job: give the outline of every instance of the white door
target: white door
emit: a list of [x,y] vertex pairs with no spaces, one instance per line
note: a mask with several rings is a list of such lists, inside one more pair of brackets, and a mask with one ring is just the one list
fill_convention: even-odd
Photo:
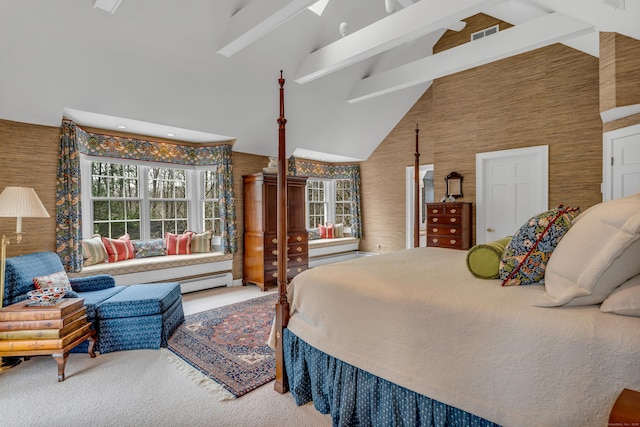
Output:
[[603,200],[605,201],[631,195],[640,192],[640,125],[637,125],[604,134],[603,181]]
[[512,235],[531,217],[536,214],[547,210],[548,202],[548,145],[526,148],[483,153],[476,154],[476,243],[484,243]]

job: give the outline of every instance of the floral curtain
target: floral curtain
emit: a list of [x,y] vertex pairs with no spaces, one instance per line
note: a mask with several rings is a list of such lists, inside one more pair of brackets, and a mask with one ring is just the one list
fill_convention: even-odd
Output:
[[219,173],[220,203],[220,216],[222,220],[222,233],[221,246],[224,253],[237,253],[236,216],[233,190],[232,147],[228,144],[213,146],[182,145],[108,135],[90,133],[84,130],[68,119],[63,119],[61,130],[61,147],[59,157],[57,196],[57,250],[67,271],[80,271],[82,263],[81,242],[80,177],[79,153],[91,156],[154,162],[174,165],[205,166],[217,165]]
[[350,182],[351,198],[350,203],[350,212],[352,217],[351,234],[353,237],[362,238],[361,192],[360,166],[356,164],[351,164],[347,165],[337,164],[333,165],[304,161],[291,156],[288,163],[288,174],[292,175],[331,179],[348,179]]
[[81,153],[92,156],[105,157],[143,161],[149,161],[174,165],[201,166],[217,165],[220,194],[220,216],[222,223],[221,250],[225,253],[237,253],[236,213],[235,201],[233,190],[234,186],[232,164],[232,145],[226,144],[213,146],[191,145],[182,145],[144,140],[117,136],[89,133],[77,127],[78,139],[78,146]]
[[82,270],[82,254],[80,242],[82,238],[81,217],[80,180],[81,179],[79,155],[77,145],[77,136],[75,123],[64,119],[61,126],[60,149],[58,159],[58,170],[56,184],[56,251],[60,257],[66,272],[76,272]]

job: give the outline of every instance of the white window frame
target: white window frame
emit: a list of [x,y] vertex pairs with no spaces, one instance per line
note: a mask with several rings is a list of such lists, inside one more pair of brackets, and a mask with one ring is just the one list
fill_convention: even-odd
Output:
[[[326,214],[325,223],[336,223],[336,217],[335,213],[336,209],[336,179],[314,178],[309,178],[306,182],[315,181],[320,181],[324,182],[325,192],[325,210]],[[306,208],[305,217],[306,228],[311,228],[309,220],[309,211],[308,188],[308,183],[305,189]],[[343,231],[346,233],[351,233],[351,227],[344,226]]]
[[[203,211],[204,196],[203,192],[204,177],[202,171],[207,170],[216,170],[216,166],[207,167],[171,164],[154,162],[146,162],[123,159],[118,159],[81,155],[80,159],[81,179],[81,192],[85,201],[82,205],[82,236],[87,238],[93,235],[94,224],[93,220],[94,216],[91,190],[92,174],[91,165],[92,161],[125,164],[132,164],[138,166],[138,182],[140,206],[140,240],[150,240],[150,218],[148,188],[148,175],[149,167],[173,168],[186,170],[187,200],[189,201],[188,212],[188,228],[196,232],[201,232],[204,226]],[[198,227],[193,226],[198,223]]]

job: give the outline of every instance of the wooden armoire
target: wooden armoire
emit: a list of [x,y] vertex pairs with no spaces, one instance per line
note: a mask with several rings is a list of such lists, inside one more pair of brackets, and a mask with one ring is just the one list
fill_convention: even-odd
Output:
[[[258,285],[264,292],[269,286],[277,284],[277,174],[258,173],[243,176],[244,214],[244,247],[243,270],[243,284],[252,283]],[[287,176],[288,218],[288,236],[287,277],[290,281],[294,276],[308,268],[308,235],[305,216],[306,196],[305,188],[307,177]]]

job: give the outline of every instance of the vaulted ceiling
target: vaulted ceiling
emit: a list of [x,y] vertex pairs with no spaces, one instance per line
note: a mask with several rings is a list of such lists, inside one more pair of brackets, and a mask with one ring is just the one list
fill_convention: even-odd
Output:
[[[613,31],[640,40],[640,2],[629,0],[327,0],[187,0],[12,0],[0,2],[0,118],[58,127],[63,114],[86,126],[118,130],[120,124],[128,132],[192,141],[235,140],[234,151],[265,155],[277,154],[278,76],[284,70],[288,151],[330,161],[367,158],[436,78],[558,42],[598,57],[598,31]],[[514,25],[509,29],[434,55],[433,47],[446,30],[461,31],[464,19],[482,12]]]

